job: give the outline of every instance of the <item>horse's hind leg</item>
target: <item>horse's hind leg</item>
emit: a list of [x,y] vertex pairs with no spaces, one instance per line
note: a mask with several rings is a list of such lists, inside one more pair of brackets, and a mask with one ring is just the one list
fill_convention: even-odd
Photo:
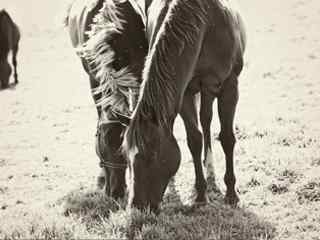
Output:
[[212,94],[201,93],[201,99],[200,116],[200,120],[203,132],[204,138],[204,166],[206,167],[207,171],[207,177],[209,178],[213,178],[213,181],[215,175],[214,171],[213,160],[212,150],[211,139],[211,128],[210,130],[211,124],[213,111],[212,110],[212,105],[214,100],[214,96],[210,95]]
[[7,88],[9,85],[9,81],[12,70],[10,65],[7,61],[7,57],[3,58],[5,59],[0,59],[0,88]]
[[17,66],[17,55],[18,51],[19,47],[18,49],[18,44],[13,48],[12,55],[12,63],[14,67],[14,76],[15,84],[19,83],[18,82]]
[[203,203],[207,202],[207,198],[206,193],[207,184],[204,175],[201,161],[202,145],[202,136],[201,132],[198,128],[198,121],[195,96],[186,92],[184,98],[180,114],[184,122],[185,127],[187,136],[187,143],[192,155],[195,171],[195,186],[197,193],[196,200],[195,198],[195,203]]
[[236,75],[232,74],[225,82],[220,94],[218,98],[218,110],[221,127],[221,130],[219,136],[223,150],[225,154],[226,164],[226,170],[225,174],[224,179],[227,189],[225,199],[225,203],[232,205],[236,205],[239,199],[235,190],[235,184],[236,180],[234,172],[234,153],[235,137],[233,129],[233,125],[236,107],[238,100],[238,80]]

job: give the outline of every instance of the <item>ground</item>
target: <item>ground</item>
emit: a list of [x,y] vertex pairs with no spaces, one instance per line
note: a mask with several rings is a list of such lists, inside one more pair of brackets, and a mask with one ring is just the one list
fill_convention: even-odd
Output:
[[[184,130],[180,120],[176,121],[175,132],[183,154],[183,159],[174,184],[169,189],[164,200],[162,213],[156,217],[147,213],[132,213],[132,220],[128,225],[128,211],[123,208],[126,203],[117,204],[96,190],[95,180],[99,171],[98,162],[94,149],[96,114],[90,94],[88,80],[70,43],[68,35],[62,24],[66,0],[1,0],[1,7],[6,8],[21,28],[22,36],[18,61],[20,83],[0,92],[0,238],[124,238],[134,232],[138,238],[151,239],[163,238],[168,239],[275,239],[320,240],[320,127],[319,123],[320,115],[320,79],[318,73],[320,62],[320,4],[318,0],[281,0],[259,1],[239,0],[246,22],[248,34],[248,43],[245,66],[240,81],[240,99],[237,110],[236,123],[237,146],[235,150],[237,186],[241,201],[238,209],[232,209],[224,205],[218,190],[210,184],[210,205],[195,208],[189,205],[194,181],[193,167],[186,144]],[[223,194],[225,188],[223,182],[224,160],[219,141],[214,140],[214,149],[217,184]],[[215,139],[219,131],[218,119],[215,114],[212,139]]]

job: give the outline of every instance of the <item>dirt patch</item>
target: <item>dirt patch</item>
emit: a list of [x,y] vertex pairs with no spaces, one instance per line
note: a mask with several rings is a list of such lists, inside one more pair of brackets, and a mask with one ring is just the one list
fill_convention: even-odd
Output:
[[320,202],[320,180],[318,179],[316,180],[312,180],[310,181],[306,184],[299,188],[296,192],[296,195],[297,193],[299,203],[302,204],[310,202]]

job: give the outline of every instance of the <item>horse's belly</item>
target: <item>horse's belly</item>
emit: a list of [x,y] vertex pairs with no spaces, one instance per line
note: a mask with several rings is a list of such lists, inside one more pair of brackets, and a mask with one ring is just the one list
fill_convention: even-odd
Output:
[[239,39],[238,28],[234,22],[228,22],[224,18],[216,20],[215,24],[210,27],[204,40],[202,49],[198,61],[196,69],[196,75],[200,77],[201,92],[207,92],[211,94],[218,94],[225,80],[229,77],[239,60],[238,58],[242,56],[241,39]]

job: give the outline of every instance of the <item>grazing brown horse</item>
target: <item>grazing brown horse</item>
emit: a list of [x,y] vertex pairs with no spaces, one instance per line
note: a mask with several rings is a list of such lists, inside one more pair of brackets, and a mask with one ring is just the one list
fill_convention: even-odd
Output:
[[108,195],[116,199],[123,197],[126,189],[125,180],[126,160],[119,150],[122,142],[122,138],[125,127],[122,123],[121,119],[123,115],[128,117],[133,109],[135,100],[137,94],[145,57],[147,53],[148,47],[147,41],[142,20],[129,2],[118,0],[103,0],[91,1],[75,0],[69,8],[66,23],[68,27],[72,43],[81,58],[82,64],[89,77],[93,98],[97,107],[98,117],[98,122],[96,140],[96,152],[100,159],[100,164],[105,172],[99,179],[103,181],[100,184],[105,186],[105,190]]
[[204,140],[206,159],[211,154],[210,127],[212,116],[212,103],[216,97],[218,101],[218,111],[221,128],[219,136],[225,155],[226,163],[226,172],[224,178],[227,188],[225,199],[227,203],[234,205],[239,201],[235,188],[235,180],[233,161],[235,138],[233,128],[234,117],[238,98],[238,78],[243,66],[243,57],[246,39],[243,22],[239,13],[232,0],[153,0],[147,11],[147,29],[150,46],[143,73],[143,80],[138,102],[125,135],[123,145],[123,150],[128,159],[131,179],[129,193],[129,204],[134,207],[142,208],[147,207],[157,211],[170,178],[175,174],[179,166],[181,156],[176,139],[173,135],[173,123],[180,110],[184,119],[189,119],[186,123],[188,145],[194,158],[197,196],[196,201],[206,202],[206,184],[200,158],[202,149],[201,134],[197,127],[197,110],[194,103],[194,94],[201,92],[200,120],[204,134]]
[[12,71],[10,64],[8,62],[8,55],[11,50],[12,52],[12,63],[14,67],[14,76],[15,84],[19,83],[18,82],[17,65],[17,58],[18,48],[20,37],[20,32],[18,26],[15,24],[6,10],[2,9],[0,12],[0,87],[4,88],[8,87],[9,83],[10,76]]
[[[105,185],[106,194],[116,198],[122,197],[125,190],[125,176],[126,160],[123,155],[119,154],[119,150],[122,140],[123,132],[125,128],[121,123],[125,122],[126,124],[130,121],[123,115],[127,116],[131,113],[130,108],[126,102],[128,98],[126,93],[129,88],[137,93],[135,81],[140,82],[144,59],[147,53],[148,46],[146,41],[143,22],[146,22],[144,11],[149,5],[148,1],[144,7],[134,0],[123,3],[108,0],[106,1],[93,1],[89,4],[84,1],[74,1],[69,9],[66,24],[69,28],[70,35],[73,45],[77,50],[82,62],[84,68],[89,76],[92,93],[96,105],[99,118],[97,132],[96,148],[97,154],[101,160],[101,165],[105,171],[98,179],[98,185]],[[187,126],[196,121],[193,115],[181,113],[184,118],[188,135],[188,141],[192,154],[194,147],[198,148],[192,141],[190,144],[190,135],[194,138],[193,130]],[[116,78],[118,85],[125,84],[121,91],[120,95],[118,91],[114,91],[114,84],[109,84],[114,82]],[[197,132],[200,139],[201,146],[201,133]],[[120,102],[125,104],[116,104]]]

